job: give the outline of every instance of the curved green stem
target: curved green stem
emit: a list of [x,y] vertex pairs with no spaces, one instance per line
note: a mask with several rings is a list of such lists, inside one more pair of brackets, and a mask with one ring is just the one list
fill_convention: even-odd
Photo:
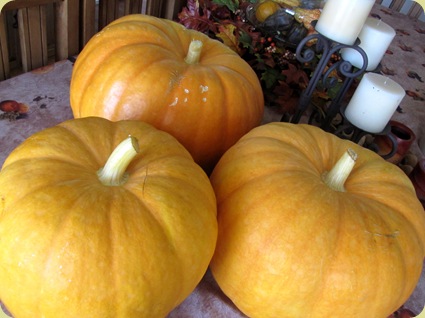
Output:
[[185,62],[189,64],[194,64],[198,63],[201,55],[203,44],[203,42],[199,40],[192,40],[192,42],[190,44],[187,55],[185,59]]
[[351,148],[346,151],[331,170],[331,171],[325,173],[322,178],[325,183],[332,189],[336,191],[345,192],[345,188],[344,185],[352,170],[353,169],[357,159],[357,153]]
[[99,179],[101,183],[107,186],[117,186],[125,183],[128,177],[126,170],[128,166],[133,159],[139,151],[139,147],[137,139],[133,136],[129,136],[129,137],[120,143],[114,150],[111,154],[106,163],[104,167],[98,170],[97,174]]

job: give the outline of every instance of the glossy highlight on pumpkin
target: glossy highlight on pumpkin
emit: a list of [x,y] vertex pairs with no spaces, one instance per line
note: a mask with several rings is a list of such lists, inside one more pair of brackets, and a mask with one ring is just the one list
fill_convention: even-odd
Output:
[[[272,123],[256,128],[242,138],[223,155],[210,177],[217,198],[219,231],[217,246],[210,267],[213,275],[220,287],[242,312],[253,318],[312,318],[335,317],[354,318],[363,317],[386,318],[400,307],[411,295],[420,277],[425,254],[425,215],[411,182],[401,169],[385,160],[375,153],[349,141],[340,139],[311,125],[280,123]],[[334,169],[350,148],[356,153],[354,167],[347,167],[348,178],[338,178]],[[328,176],[332,170],[332,179],[345,186],[328,187]]]
[[[215,196],[207,175],[193,160],[187,150],[172,136],[140,121],[123,121],[113,122],[100,118],[91,117],[70,120],[32,135],[13,151],[5,161],[0,174],[0,298],[15,318],[43,317],[48,318],[88,317],[93,318],[149,318],[164,317],[191,293],[204,275],[215,248],[217,229]],[[124,150],[125,168],[121,169],[121,159],[113,149]],[[106,170],[117,167],[121,172],[111,178]]]
[[[182,25],[172,21],[139,14],[126,16],[111,23],[89,41],[78,57],[73,70],[70,92],[71,106],[75,117],[100,116],[114,121],[126,119],[141,120],[173,135],[188,149],[196,162],[209,173],[224,152],[249,130],[261,123],[264,107],[264,98],[258,77],[246,61],[224,44],[197,31],[187,29]],[[202,43],[199,59],[192,63],[185,61],[193,39]]]

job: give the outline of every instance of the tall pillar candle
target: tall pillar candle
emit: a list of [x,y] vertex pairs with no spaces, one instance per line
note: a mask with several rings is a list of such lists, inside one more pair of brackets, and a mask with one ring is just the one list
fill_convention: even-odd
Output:
[[[368,65],[366,69],[367,71],[371,71],[375,70],[382,59],[386,51],[394,38],[396,34],[395,30],[390,26],[379,19],[368,17],[359,35],[360,42],[359,46],[364,50],[368,58]],[[361,68],[363,65],[363,59],[360,53],[353,49],[349,48],[345,48],[341,50],[341,56],[345,61],[349,61],[354,67]]]
[[382,75],[374,73],[365,73],[352,97],[345,111],[345,117],[355,126],[365,131],[372,133],[378,133],[382,132],[388,123],[405,95],[405,90],[396,82]]
[[376,0],[328,0],[325,5],[315,27],[316,31],[317,31],[326,37],[332,40],[343,44],[350,45],[354,44]]

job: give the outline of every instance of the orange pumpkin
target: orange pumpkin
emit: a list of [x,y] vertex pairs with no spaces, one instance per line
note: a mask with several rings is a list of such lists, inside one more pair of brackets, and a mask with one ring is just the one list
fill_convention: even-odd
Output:
[[225,294],[249,317],[312,317],[338,317],[351,318],[364,317],[385,318],[400,307],[412,293],[419,279],[425,253],[425,214],[409,179],[398,167],[383,160],[380,156],[349,141],[340,139],[313,126],[282,123],[272,123],[254,129],[226,152],[215,168],[210,178],[217,197],[219,230],[217,246],[210,266],[214,277]]
[[144,15],[129,15],[114,21],[91,39],[78,57],[73,70],[70,91],[71,105],[74,117],[100,116],[114,121],[126,119],[142,120],[172,134],[188,149],[197,163],[210,172],[223,153],[243,135],[262,121],[264,104],[261,86],[257,76],[250,66],[238,55],[222,43],[194,30],[185,29],[182,25],[172,21]]
[[5,162],[0,175],[0,298],[16,318],[51,317],[87,317],[96,318],[163,317],[192,292],[204,274],[214,251],[217,232],[215,195],[205,172],[195,163],[186,149],[171,136],[139,121],[121,121],[114,123],[100,117],[71,120],[33,135],[12,152]]

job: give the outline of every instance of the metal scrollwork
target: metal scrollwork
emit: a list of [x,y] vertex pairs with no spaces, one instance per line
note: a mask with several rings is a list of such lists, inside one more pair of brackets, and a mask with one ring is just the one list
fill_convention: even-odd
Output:
[[[284,114],[281,121],[287,121],[293,123],[299,123],[302,117],[307,117],[308,124],[314,125],[318,126],[324,130],[332,133],[341,138],[350,140],[357,143],[364,137],[372,134],[364,131],[350,123],[344,116],[345,105],[342,104],[345,95],[355,79],[364,73],[368,64],[368,59],[364,50],[359,46],[360,42],[358,39],[354,45],[348,45],[337,43],[318,33],[305,37],[299,44],[296,49],[296,56],[298,61],[302,63],[311,63],[318,55],[320,58],[305,90],[301,93],[295,114]],[[328,89],[335,87],[342,79],[342,84],[335,96],[324,109],[321,107],[313,106],[308,116],[305,115],[311,103],[313,94],[317,88]],[[333,63],[330,63],[334,55],[339,53],[340,50],[346,48],[354,49],[360,54],[363,60],[363,64],[360,69],[353,67],[350,62],[342,59]],[[374,135],[384,135],[388,136],[392,144],[391,151],[387,154],[381,156],[385,159],[390,158],[397,150],[397,142],[390,132],[388,125],[384,131]],[[373,151],[377,152],[376,146],[373,142],[365,146]],[[309,45],[310,41],[316,41],[313,46]],[[338,77],[333,76],[338,73]]]
[[[308,86],[301,94],[297,109],[294,115],[290,117],[289,121],[293,123],[298,123],[309,107],[314,92],[320,84],[322,88],[328,89],[336,86],[340,79],[333,76],[335,70],[337,70],[343,79],[343,83],[336,96],[327,108],[321,112],[317,110],[312,111],[311,116],[308,120],[309,123],[316,122],[325,130],[329,130],[334,119],[338,115],[340,106],[344,96],[355,78],[361,75],[366,69],[368,61],[367,56],[363,49],[359,47],[359,40],[353,45],[348,45],[337,43],[327,38],[319,33],[315,33],[304,38],[299,44],[296,49],[296,55],[298,60],[302,63],[308,63],[313,61],[316,56],[321,56],[311,77]],[[361,69],[357,69],[352,66],[350,62],[341,60],[331,65],[329,63],[334,55],[344,48],[350,48],[359,52],[363,59],[363,65]],[[316,41],[314,48],[308,45],[312,41]],[[289,116],[283,116],[282,121],[286,120]]]

